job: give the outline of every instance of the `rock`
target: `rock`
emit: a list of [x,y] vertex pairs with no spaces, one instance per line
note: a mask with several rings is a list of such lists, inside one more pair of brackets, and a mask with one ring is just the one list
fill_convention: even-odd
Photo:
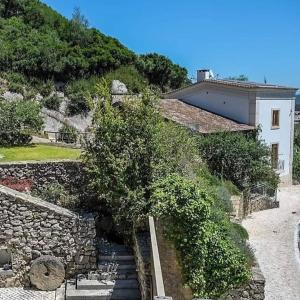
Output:
[[7,101],[22,101],[24,98],[22,94],[21,96],[21,94],[8,91],[7,91],[1,96]]
[[125,84],[118,80],[114,80],[112,81],[111,92],[112,94],[121,95],[128,94],[128,90]]
[[63,282],[65,277],[65,271],[63,263],[57,258],[53,256],[41,256],[32,262],[32,264],[29,275],[31,283],[39,289],[45,291],[49,291],[57,289]]

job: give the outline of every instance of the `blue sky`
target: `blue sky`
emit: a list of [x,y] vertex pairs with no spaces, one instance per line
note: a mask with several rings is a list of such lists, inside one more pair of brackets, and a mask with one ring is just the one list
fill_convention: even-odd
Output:
[[168,0],[44,0],[44,2],[65,16],[71,18],[74,7],[80,7],[81,11],[89,21],[90,26],[97,28],[106,34],[117,38],[129,48],[138,53],[158,52],[167,56],[177,63],[187,68],[191,77],[195,76],[196,70],[200,68],[209,68],[221,77],[246,74],[250,80],[263,82],[265,75],[268,82],[300,87],[300,0]]

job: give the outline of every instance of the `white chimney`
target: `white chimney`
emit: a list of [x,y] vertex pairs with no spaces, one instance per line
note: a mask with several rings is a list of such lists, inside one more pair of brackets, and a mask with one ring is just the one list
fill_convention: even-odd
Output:
[[207,69],[202,69],[197,71],[197,82],[199,82],[205,80],[214,78],[213,72],[211,70]]

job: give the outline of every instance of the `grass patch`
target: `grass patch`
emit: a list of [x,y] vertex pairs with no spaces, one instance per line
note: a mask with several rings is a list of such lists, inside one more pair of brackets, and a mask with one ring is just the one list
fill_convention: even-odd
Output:
[[0,162],[17,161],[41,161],[46,160],[67,159],[77,159],[80,157],[81,151],[78,149],[67,148],[59,147],[48,145],[36,144],[38,145],[33,145],[17,147],[0,147]]

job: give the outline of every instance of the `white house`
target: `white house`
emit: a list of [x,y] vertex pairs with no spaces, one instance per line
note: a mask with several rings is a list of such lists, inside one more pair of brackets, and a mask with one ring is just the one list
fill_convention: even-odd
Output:
[[197,82],[189,86],[168,93],[165,98],[177,99],[197,107],[237,122],[256,127],[260,125],[261,129],[260,137],[270,146],[273,167],[277,169],[280,175],[282,183],[291,184],[292,176],[293,148],[294,126],[295,96],[297,89],[289,87],[267,84],[239,81],[214,79],[210,70],[199,70],[197,73]]

